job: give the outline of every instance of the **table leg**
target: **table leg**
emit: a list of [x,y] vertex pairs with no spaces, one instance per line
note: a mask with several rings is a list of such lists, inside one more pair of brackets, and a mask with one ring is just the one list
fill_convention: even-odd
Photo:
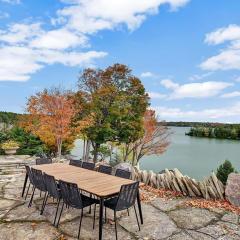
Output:
[[103,228],[102,230],[103,224],[103,214],[104,200],[103,198],[100,198],[100,202],[99,213],[99,240],[102,240],[102,232]]
[[26,173],[23,187],[22,191],[22,195],[21,195],[23,198],[24,194],[26,187],[28,178],[28,174]]
[[137,199],[137,200],[139,212],[141,223],[142,225],[143,223],[143,218],[141,204],[140,195],[138,190]]

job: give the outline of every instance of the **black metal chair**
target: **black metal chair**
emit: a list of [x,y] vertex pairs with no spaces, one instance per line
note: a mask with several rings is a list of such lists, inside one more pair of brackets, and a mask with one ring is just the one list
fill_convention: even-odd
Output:
[[78,160],[70,159],[69,165],[75,166],[78,167],[82,167],[82,161]]
[[79,209],[81,210],[80,221],[78,233],[78,240],[80,236],[81,226],[83,215],[83,209],[86,207],[90,206],[99,202],[97,199],[94,199],[81,194],[77,185],[78,184],[72,183],[71,183],[60,180],[59,183],[61,194],[63,200],[63,204],[61,209],[57,224],[57,228],[58,227],[62,213],[64,205],[65,204],[70,207],[74,208]]
[[29,183],[26,194],[24,199],[26,200],[28,195],[29,191],[31,185],[34,186],[34,184],[31,170],[29,166],[27,165],[25,165],[26,172],[29,180]]
[[111,166],[101,165],[100,165],[98,169],[98,172],[104,173],[110,175],[111,175],[112,171],[112,167]]
[[58,211],[61,198],[61,193],[57,183],[54,177],[50,175],[46,174],[43,174],[43,178],[46,188],[47,192],[45,193],[43,205],[41,211],[41,215],[42,215],[44,210],[49,196],[53,198],[53,199],[57,199],[57,206],[55,215],[53,225],[55,225],[56,220]]
[[82,168],[90,170],[94,170],[95,168],[95,163],[89,162],[82,162]]
[[52,159],[50,158],[37,158],[36,161],[36,165],[47,164],[51,164],[52,163]]
[[137,196],[139,189],[139,182],[135,182],[130,184],[124,185],[121,186],[121,189],[118,196],[105,201],[104,204],[105,207],[113,210],[114,212],[115,229],[116,239],[118,239],[117,232],[117,223],[116,213],[117,211],[121,211],[131,208],[129,207],[134,207],[134,209],[136,217],[139,230],[140,232],[140,226],[136,210],[135,204],[137,197]]
[[127,179],[130,179],[131,177],[131,172],[130,172],[126,170],[121,169],[117,169],[115,175],[115,176]]
[[[29,202],[28,207],[31,207],[33,199],[35,192],[36,189],[40,190],[40,195],[41,197],[41,192],[45,192],[45,194],[47,190],[43,179],[43,175],[41,170],[36,170],[38,169],[31,168],[33,184],[33,189],[30,201]],[[44,201],[43,202],[44,204]]]

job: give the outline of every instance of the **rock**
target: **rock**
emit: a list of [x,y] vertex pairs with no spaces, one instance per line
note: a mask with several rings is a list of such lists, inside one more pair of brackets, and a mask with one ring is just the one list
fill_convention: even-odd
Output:
[[226,197],[229,201],[232,204],[239,207],[240,205],[240,174],[232,173],[228,176],[225,193]]
[[217,220],[216,214],[209,211],[205,209],[191,208],[184,208],[186,209],[175,210],[170,212],[169,215],[174,221],[177,225],[178,227],[186,229],[197,229],[205,226],[214,220]]
[[34,223],[28,222],[26,223],[4,223],[0,224],[0,240],[15,240],[19,239],[24,240],[34,240],[41,239],[48,240],[57,239],[57,236],[60,236],[60,234],[56,228],[47,223]]
[[171,211],[176,209],[180,207],[183,203],[187,201],[187,198],[183,198],[169,199],[155,198],[157,199],[155,199],[151,202],[151,206],[152,205],[157,208],[161,210],[162,211]]
[[17,204],[17,202],[13,200],[5,199],[0,199],[0,210],[10,209],[11,208],[15,205]]
[[137,237],[137,238],[144,239],[156,239],[154,240],[163,239],[169,237],[173,234],[179,232],[179,230],[173,221],[166,214],[159,211],[155,208],[150,205],[144,204],[142,205],[143,211],[144,223],[141,227],[141,231],[139,233],[138,229],[135,215],[133,211],[130,214],[130,216],[122,217],[119,223],[123,228],[130,232],[134,233]]
[[211,236],[197,231],[190,230],[185,231],[191,236],[192,236],[194,240],[213,240],[216,239]]
[[[81,235],[81,239],[95,240],[98,239],[98,220],[97,218],[95,224],[95,228],[93,231],[93,219],[89,217],[84,215],[82,220]],[[69,236],[76,238],[78,233],[79,222],[79,218],[77,218],[72,221],[63,223],[62,222],[59,227],[62,232]],[[106,240],[110,240],[115,239],[115,232],[114,225],[108,224],[104,224],[103,227],[103,239]],[[120,227],[118,227],[118,239],[122,239],[131,240],[135,238],[132,238],[131,234],[125,231]]]
[[239,222],[239,216],[238,214],[229,212],[230,213],[225,214],[222,218],[222,221],[230,222],[231,223],[238,224]]
[[181,240],[179,239],[184,240],[194,240],[196,239],[191,237],[191,236],[184,232],[179,232],[181,233],[178,233],[174,235],[170,236],[172,237],[167,238],[167,240]]
[[134,170],[131,164],[127,163],[121,163],[117,164],[114,168],[115,172],[117,169],[120,169],[132,172],[133,174]]
[[[234,235],[239,237],[235,239],[240,239],[240,235],[239,226],[238,226],[234,224],[224,222],[220,221],[215,224],[210,225],[200,229],[197,231],[210,235],[216,239],[216,238],[218,239],[221,237],[230,235],[234,236]],[[222,238],[225,239],[229,239],[227,238]]]

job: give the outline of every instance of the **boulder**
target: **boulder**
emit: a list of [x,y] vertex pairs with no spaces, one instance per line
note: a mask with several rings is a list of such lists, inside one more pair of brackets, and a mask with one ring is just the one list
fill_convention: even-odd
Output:
[[119,169],[120,169],[128,171],[132,173],[133,175],[134,173],[134,169],[132,165],[128,163],[121,163],[117,164],[114,168],[114,174],[118,168]]
[[231,173],[228,177],[226,187],[225,193],[226,197],[230,203],[234,205],[239,207],[240,205],[240,174],[235,173]]

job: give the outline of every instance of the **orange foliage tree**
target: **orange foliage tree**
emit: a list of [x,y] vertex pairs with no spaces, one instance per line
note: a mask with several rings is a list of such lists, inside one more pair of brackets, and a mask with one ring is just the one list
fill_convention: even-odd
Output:
[[27,111],[28,113],[20,125],[26,130],[31,132],[36,135],[44,142],[49,146],[54,146],[57,151],[58,158],[61,156],[63,143],[64,141],[69,143],[74,141],[73,132],[71,125],[72,118],[74,117],[75,112],[72,98],[70,92],[61,91],[58,87],[50,90],[46,89],[29,98],[27,104]]
[[129,144],[126,148],[125,155],[126,153],[125,159],[129,158],[129,156],[132,156],[132,163],[133,165],[139,162],[140,159],[145,155],[150,155],[154,154],[159,155],[166,151],[167,148],[170,143],[169,139],[169,135],[171,134],[167,127],[160,124],[158,124],[156,115],[154,110],[147,110],[144,115],[144,123],[143,121],[144,129],[144,136],[136,141],[132,143]]

